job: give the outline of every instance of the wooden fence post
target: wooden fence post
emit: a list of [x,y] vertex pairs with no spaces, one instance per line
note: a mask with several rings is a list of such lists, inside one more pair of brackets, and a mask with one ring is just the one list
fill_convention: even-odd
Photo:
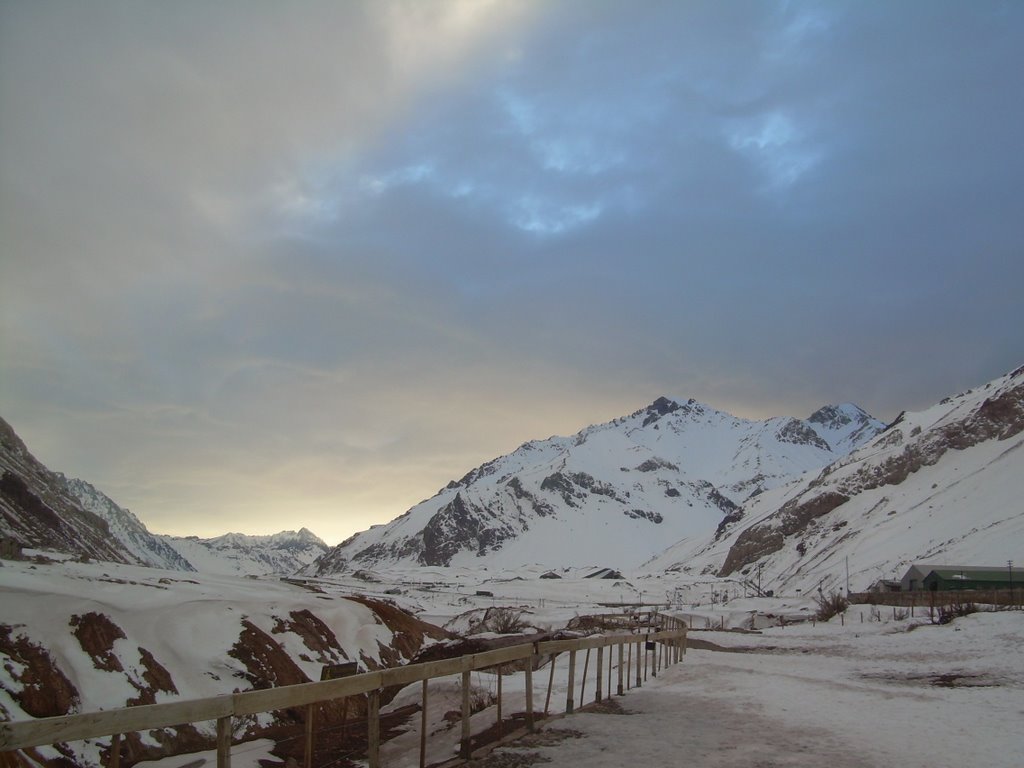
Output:
[[535,656],[530,657],[526,660],[525,677],[525,699],[527,726],[530,733],[534,732],[533,697],[533,682],[532,675]]
[[312,768],[314,743],[313,745],[314,733],[315,704],[309,704],[306,706],[305,721],[304,768]]
[[502,668],[500,664],[497,668],[497,723],[496,721],[498,735],[499,739],[502,735]]
[[621,696],[624,695],[624,670],[623,666],[624,654],[624,643],[620,642],[618,645],[618,668],[617,691],[617,695]]
[[367,758],[369,768],[379,768],[380,724],[379,710],[380,704],[380,690],[371,690],[368,695],[367,730]]
[[565,712],[570,715],[574,710],[574,702],[573,698],[574,690],[574,685],[576,650],[570,650],[569,655],[569,664],[567,694],[566,707]]
[[471,680],[471,672],[467,670],[462,673],[462,713],[460,755],[463,759],[469,759],[471,754],[471,747],[470,743],[471,733],[471,726],[470,722],[471,712],[470,690]]
[[646,664],[641,660],[644,658],[641,653],[641,647],[644,642],[642,639],[637,641],[636,646],[636,659],[637,657],[635,687],[642,687],[641,674],[641,667],[646,668]]
[[589,667],[589,660],[591,653],[591,648],[586,649],[584,668],[581,685],[581,693],[579,699],[581,706],[585,705],[584,689],[587,683],[587,671]]
[[608,646],[607,680],[606,694],[606,698],[610,699],[612,695],[612,678],[613,656],[613,650],[611,646]]
[[627,645],[627,659],[626,682],[626,690],[628,691],[632,686],[632,679],[633,681],[632,671],[633,667],[632,662],[634,642],[629,642]]
[[556,654],[550,654],[550,669],[549,680],[544,710],[544,715],[547,716],[549,711],[550,700],[552,691],[555,668],[555,664]]
[[232,717],[228,715],[217,720],[217,768],[230,768],[231,762],[231,755]]
[[428,724],[428,679],[423,679],[422,684],[421,723],[419,764],[419,768],[425,768],[426,762],[426,744]]
[[597,650],[596,669],[596,684],[595,701],[599,703],[602,699],[603,662],[603,647],[599,647]]
[[114,734],[111,740],[110,753],[109,757],[108,768],[119,768],[120,758],[121,734]]

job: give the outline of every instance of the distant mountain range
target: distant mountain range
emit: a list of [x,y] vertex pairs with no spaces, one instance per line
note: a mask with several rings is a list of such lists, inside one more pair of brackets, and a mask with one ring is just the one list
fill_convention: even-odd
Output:
[[818,470],[879,434],[885,426],[853,404],[823,407],[805,420],[785,417],[756,421],[739,418],[697,402],[660,397],[648,406],[620,419],[589,427],[572,436],[528,442],[510,454],[481,465],[388,524],[359,533],[331,550],[306,572],[323,575],[353,568],[391,564],[516,566],[531,562],[560,567],[601,563],[622,567],[636,566],[678,539],[712,530],[751,498],[795,479],[807,470]]
[[139,519],[84,481],[67,478],[39,464],[7,423],[0,419],[0,533],[31,547],[101,560],[227,575],[303,573],[312,576],[393,565],[509,568],[537,564],[552,567],[597,565],[747,581],[761,575],[764,585],[789,591],[845,586],[847,572],[854,588],[898,575],[912,560],[986,565],[1024,561],[1024,514],[1019,501],[1024,491],[1024,367],[975,389],[950,397],[919,413],[905,413],[887,427],[853,404],[823,407],[804,420],[784,417],[755,421],[738,418],[698,402],[663,397],[627,416],[563,437],[528,442],[509,454],[480,465],[391,522],[360,533],[332,549],[306,529],[267,536],[227,535],[211,539],[153,535]]
[[233,533],[210,539],[152,534],[138,518],[87,482],[51,471],[36,459],[6,421],[0,418],[0,535],[13,538],[26,548],[51,550],[85,558],[182,571],[197,571],[227,575],[293,574],[314,561],[329,548],[325,543],[305,528],[266,536],[253,536]]

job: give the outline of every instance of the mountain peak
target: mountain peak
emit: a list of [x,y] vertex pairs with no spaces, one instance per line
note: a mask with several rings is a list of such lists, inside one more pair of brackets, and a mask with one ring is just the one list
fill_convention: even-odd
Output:
[[808,417],[809,422],[833,429],[839,428],[855,422],[860,423],[870,419],[869,415],[860,407],[852,403],[842,403],[837,405],[826,405],[820,408]]
[[644,412],[646,416],[643,422],[643,426],[647,426],[662,417],[678,410],[682,407],[679,403],[664,396],[660,396],[650,405],[646,408]]

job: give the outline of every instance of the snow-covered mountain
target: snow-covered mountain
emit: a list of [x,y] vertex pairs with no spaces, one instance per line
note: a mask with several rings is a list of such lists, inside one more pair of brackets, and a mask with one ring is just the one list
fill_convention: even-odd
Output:
[[162,536],[162,540],[193,565],[196,570],[205,573],[227,575],[291,575],[313,562],[328,550],[328,545],[305,527],[297,531],[285,531],[271,535],[249,535],[237,533],[230,533],[214,538],[203,539],[193,536],[184,537]]
[[898,578],[912,561],[997,565],[1024,557],[1024,510],[1020,501],[1024,493],[1024,366],[978,388],[945,399],[922,412],[903,414],[875,439],[814,474],[754,498],[726,518],[713,535],[684,540],[646,564],[647,570],[674,570],[744,579],[760,571],[764,587],[788,590],[845,587],[847,567],[852,590],[864,589],[879,578]]
[[163,537],[150,533],[144,524],[130,511],[119,506],[107,496],[86,481],[67,477],[58,472],[54,475],[61,480],[67,490],[83,509],[96,515],[106,522],[111,536],[116,539],[144,565],[172,570],[189,571],[195,570],[191,563],[170,545]]
[[224,575],[290,575],[313,562],[329,548],[324,542],[307,529],[262,536],[231,533],[216,538],[176,537],[151,533],[142,521],[89,483],[50,470],[35,458],[7,422],[0,418],[0,535],[12,538],[25,548],[49,550],[79,557],[180,571],[196,571]]
[[[139,550],[142,546],[141,532],[146,530],[135,518],[100,495],[94,495],[95,489],[71,483],[63,476],[48,469],[32,455],[10,425],[0,418],[0,535],[12,538],[25,548],[49,549],[78,556],[114,562],[149,565],[149,561]],[[117,536],[117,532],[132,531],[132,545],[128,545]],[[124,524],[113,529],[104,515],[122,520]],[[76,492],[82,492],[91,500],[84,505]]]
[[755,421],[739,418],[692,400],[682,401],[661,397],[645,408],[608,423],[588,427],[575,435],[525,443],[512,453],[478,467],[390,523],[356,535],[327,553],[308,573],[328,574],[355,567],[396,563],[450,565],[542,563],[561,566],[601,563],[622,567],[637,565],[681,537],[712,530],[748,498],[783,484],[809,470],[817,470],[874,436],[885,426],[854,405],[825,406],[806,420],[784,417]]

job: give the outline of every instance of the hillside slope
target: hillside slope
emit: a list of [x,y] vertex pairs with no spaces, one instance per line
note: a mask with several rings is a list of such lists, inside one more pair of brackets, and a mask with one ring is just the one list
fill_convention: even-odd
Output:
[[764,585],[789,590],[845,587],[847,566],[852,590],[864,589],[877,579],[898,577],[912,561],[997,565],[1024,557],[1024,509],[1020,504],[1024,483],[1024,367],[975,389],[950,397],[921,412],[903,414],[877,438],[815,474],[759,496],[728,517],[712,536],[684,540],[648,563],[646,569],[655,571],[668,569],[746,579],[761,569]]
[[754,421],[738,418],[692,400],[680,402],[663,397],[628,416],[582,430],[574,436],[528,442],[512,453],[480,466],[388,524],[360,533],[330,551],[307,573],[330,574],[351,568],[386,564],[455,565],[489,564],[511,567],[526,563],[571,566],[598,562],[623,568],[637,565],[664,547],[666,542],[710,530],[748,498],[825,465],[875,435],[884,426],[853,405],[827,406],[805,420],[782,418]]
[[[323,666],[354,661],[364,670],[406,664],[424,645],[446,636],[444,632],[380,601],[327,595],[275,579],[234,578],[180,573],[119,564],[67,562],[56,563],[6,562],[0,572],[0,720],[17,720],[213,696],[319,680]],[[125,758],[132,762],[166,755],[164,745],[176,752],[210,748],[214,740],[213,722],[155,732],[126,734]],[[107,765],[104,739],[40,750],[43,757],[60,763],[62,755],[76,765]],[[301,728],[301,710],[289,710],[236,721],[235,737],[243,740],[277,727]],[[323,705],[316,716],[322,724],[343,718],[340,702]],[[362,700],[351,702],[347,717],[359,717]],[[301,740],[286,740],[298,745],[301,760]]]
[[91,510],[85,507],[65,477],[48,469],[31,454],[24,443],[6,421],[0,418],[0,535],[11,537],[27,548],[50,549],[78,556],[123,563],[149,564],[147,560],[119,539],[106,520],[97,513],[100,502]]

